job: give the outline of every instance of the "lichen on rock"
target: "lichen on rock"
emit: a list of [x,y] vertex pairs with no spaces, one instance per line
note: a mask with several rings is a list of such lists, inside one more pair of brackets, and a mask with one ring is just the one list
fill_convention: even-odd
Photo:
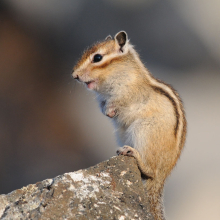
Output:
[[71,219],[82,220],[87,219],[108,220],[113,219],[126,220],[128,219],[149,220],[153,218],[149,211],[149,206],[146,193],[141,180],[141,176],[134,158],[120,156],[114,157],[109,160],[84,170],[80,170],[76,172],[66,173],[57,177],[33,184],[14,191],[6,195],[0,195],[0,220],[13,219],[31,219],[35,220],[40,219]]

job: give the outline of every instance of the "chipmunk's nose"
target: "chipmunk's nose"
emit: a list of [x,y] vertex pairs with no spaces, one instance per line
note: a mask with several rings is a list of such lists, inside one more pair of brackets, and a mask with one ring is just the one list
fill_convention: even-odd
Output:
[[77,75],[74,77],[73,78],[79,81],[79,76]]

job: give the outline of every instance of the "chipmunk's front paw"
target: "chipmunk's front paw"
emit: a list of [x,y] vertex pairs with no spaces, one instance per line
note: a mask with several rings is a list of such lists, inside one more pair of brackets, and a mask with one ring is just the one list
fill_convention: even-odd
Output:
[[100,102],[100,106],[103,114],[111,118],[115,117],[117,114],[117,110],[115,105],[114,102],[109,101],[109,102],[105,100],[104,100]]
[[117,112],[114,106],[109,106],[111,107],[106,108],[106,113],[105,111],[106,116],[110,117],[111,118],[115,117]]
[[115,117],[117,112],[116,108],[114,104],[115,103],[110,103],[112,102],[108,103],[104,106],[103,110],[105,115],[111,118]]
[[126,145],[122,147],[117,150],[116,153],[119,155],[130,156],[135,157],[135,149],[129,146]]

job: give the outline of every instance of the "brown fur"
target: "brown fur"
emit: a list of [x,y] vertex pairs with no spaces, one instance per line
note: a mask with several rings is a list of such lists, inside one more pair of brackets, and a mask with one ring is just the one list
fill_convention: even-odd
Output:
[[[118,154],[136,157],[140,171],[147,177],[146,186],[151,207],[151,210],[156,220],[165,220],[162,200],[164,184],[167,178],[176,164],[185,142],[186,132],[186,121],[182,103],[176,91],[169,85],[159,80],[155,79],[142,63],[139,56],[127,39],[127,34],[124,32],[119,32],[114,39],[107,37],[107,40],[98,43],[85,51],[83,55],[74,68],[73,77],[82,82],[87,83],[88,88],[93,90],[98,94],[97,98],[100,104],[103,113],[111,118],[117,130],[117,135],[119,143],[123,147],[118,150]],[[93,62],[93,59],[96,54],[102,55],[102,60],[98,62]]]
[[172,103],[173,107],[175,111],[176,120],[176,124],[174,128],[174,132],[175,136],[176,136],[178,128],[179,122],[179,114],[177,110],[176,102],[174,100],[169,94],[162,89],[158,87],[154,86],[151,87],[157,92],[167,97]]

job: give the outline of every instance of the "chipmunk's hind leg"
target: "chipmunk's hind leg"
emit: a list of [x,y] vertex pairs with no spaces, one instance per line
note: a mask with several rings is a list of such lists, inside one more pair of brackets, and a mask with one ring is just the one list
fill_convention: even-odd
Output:
[[142,174],[149,178],[154,178],[154,174],[152,170],[151,171],[150,167],[146,166],[146,164],[144,164],[138,151],[135,149],[129,146],[125,145],[124,146],[120,148],[115,152],[119,155],[130,156],[136,158],[138,165],[139,168]]

